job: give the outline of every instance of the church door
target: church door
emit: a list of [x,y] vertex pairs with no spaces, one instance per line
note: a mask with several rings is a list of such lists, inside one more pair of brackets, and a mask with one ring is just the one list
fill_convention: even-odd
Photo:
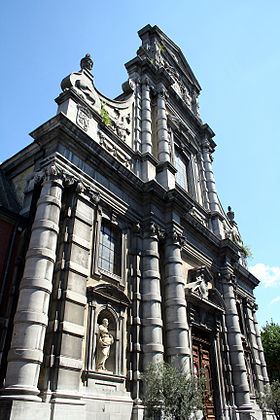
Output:
[[213,394],[213,388],[211,371],[210,360],[210,343],[202,339],[197,337],[193,337],[193,346],[192,344],[193,351],[193,355],[194,373],[197,374],[201,370],[203,371],[206,377],[207,396],[206,396],[204,401],[205,409],[205,419],[209,420],[211,419],[215,419],[214,401]]

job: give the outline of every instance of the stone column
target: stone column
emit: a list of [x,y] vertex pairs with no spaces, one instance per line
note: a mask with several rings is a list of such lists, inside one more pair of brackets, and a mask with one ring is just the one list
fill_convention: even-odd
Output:
[[133,78],[135,85],[135,98],[134,119],[134,150],[136,151],[140,151],[141,149],[141,139],[140,141],[141,133],[141,98],[142,93],[141,90],[141,85],[139,75],[140,74],[136,73]]
[[165,102],[166,94],[167,96],[166,90],[161,83],[158,88],[157,105],[157,117],[158,119],[157,123],[158,145],[158,157],[160,162],[170,162],[170,156],[169,137],[168,132],[167,119]]
[[31,235],[29,246],[26,256],[24,273],[21,281],[19,299],[14,321],[13,337],[8,357],[8,365],[6,377],[6,384],[4,392],[5,397],[29,400],[40,401],[38,394],[38,380],[40,368],[43,358],[43,349],[46,329],[48,322],[49,299],[51,294],[54,265],[56,258],[57,236],[58,234],[62,192],[62,181],[58,174],[58,168],[53,164],[47,168],[41,193],[37,205],[37,209]]
[[255,381],[259,392],[263,391],[263,379],[262,368],[260,359],[259,354],[259,349],[255,327],[254,318],[252,310],[254,306],[254,302],[253,302],[248,299],[246,299],[247,330],[248,336],[252,351],[253,361],[253,366],[255,377]]
[[[217,194],[215,183],[214,173],[213,173],[211,157],[210,152],[210,146],[209,142],[206,138],[202,145],[202,152],[204,164],[205,174],[207,185],[208,194],[210,209],[211,211],[219,214],[220,212],[218,195]],[[217,215],[213,220],[213,227],[214,233],[222,237],[223,229],[222,224]]]
[[227,270],[222,275],[223,297],[224,297],[226,312],[226,321],[231,364],[233,381],[235,394],[235,400],[238,410],[245,411],[251,409],[249,386],[247,378],[247,373],[242,342],[238,315],[234,290],[235,280],[234,276]]
[[152,122],[151,112],[150,89],[150,85],[149,81],[146,77],[142,83],[142,153],[152,153]]
[[143,250],[143,287],[142,291],[143,313],[143,338],[144,366],[144,370],[149,363],[154,363],[162,361],[164,349],[163,349],[162,326],[163,328],[161,305],[162,300],[161,296],[160,283],[159,260],[158,243],[158,230],[154,223],[150,222],[148,226],[144,229]]
[[262,373],[263,385],[269,384],[269,380],[267,372],[266,363],[264,355],[261,337],[258,326],[258,322],[256,316],[256,312],[258,308],[259,307],[255,304],[252,309],[253,317],[255,326],[256,338],[258,347],[260,363],[261,363],[261,369]]
[[157,126],[158,154],[158,158],[160,162],[157,166],[157,174],[156,178],[159,183],[165,188],[169,190],[175,188],[175,177],[176,169],[171,163],[171,151],[167,121],[166,104],[167,93],[164,85],[160,83],[157,90],[158,91],[157,102]]
[[191,371],[191,354],[189,328],[187,318],[185,292],[185,282],[183,278],[182,268],[181,247],[183,239],[181,235],[172,227],[167,233],[165,247],[164,267],[165,271],[165,317],[166,347],[168,358],[178,357],[178,361],[181,367],[187,371]]
[[210,209],[209,197],[207,185],[207,180],[206,180],[204,163],[202,153],[198,153],[197,158],[198,158],[199,176],[201,192],[203,205],[207,210]]
[[144,182],[148,182],[156,177],[156,167],[157,161],[152,154],[153,150],[152,139],[152,122],[151,103],[151,99],[150,95],[151,89],[150,80],[145,76],[142,81],[142,89],[141,112],[141,135],[142,145],[141,152],[142,150],[141,169],[141,177]]

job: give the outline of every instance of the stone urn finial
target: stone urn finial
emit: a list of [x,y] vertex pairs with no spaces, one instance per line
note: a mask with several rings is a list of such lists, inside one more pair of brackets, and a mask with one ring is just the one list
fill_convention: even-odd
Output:
[[90,71],[92,70],[93,66],[93,60],[92,60],[90,55],[88,52],[85,56],[85,57],[82,58],[80,62],[81,69],[86,69]]

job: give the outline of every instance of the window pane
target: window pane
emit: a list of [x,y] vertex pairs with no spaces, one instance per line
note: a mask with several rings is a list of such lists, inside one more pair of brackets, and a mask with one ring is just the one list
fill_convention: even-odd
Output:
[[121,275],[121,233],[119,229],[115,226],[111,225],[107,222],[103,222],[100,233],[99,254],[98,265],[102,268],[111,272],[118,275]]
[[180,186],[186,190],[187,190],[187,179],[186,166],[185,162],[181,156],[176,152],[175,155],[175,165],[177,170],[176,177],[176,181]]

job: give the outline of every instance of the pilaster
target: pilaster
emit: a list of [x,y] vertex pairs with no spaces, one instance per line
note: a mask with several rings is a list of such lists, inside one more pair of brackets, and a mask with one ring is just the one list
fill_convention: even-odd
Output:
[[92,227],[94,223],[95,208],[98,201],[98,196],[94,191],[86,190],[81,182],[77,182],[72,191],[68,204],[68,218],[66,222],[65,241],[62,252],[61,267],[57,274],[59,280],[57,310],[58,316],[57,323],[58,327],[55,346],[57,350],[54,355],[54,365],[52,369],[53,387],[51,400],[55,411],[65,410],[65,404],[73,410],[73,406],[85,404],[81,400],[80,388],[81,382],[81,371],[83,366],[82,355],[82,347],[85,333],[84,320],[84,315],[87,301],[86,296],[86,283],[89,276],[92,233]]
[[131,368],[130,377],[132,385],[133,410],[132,419],[139,420],[143,418],[143,411],[144,409],[140,395],[141,369],[140,365],[141,361],[141,317],[141,291],[140,287],[141,283],[141,257],[143,245],[142,241],[140,224],[138,222],[133,229],[131,257],[132,257],[132,271],[131,275],[132,285],[132,320],[131,343]]

